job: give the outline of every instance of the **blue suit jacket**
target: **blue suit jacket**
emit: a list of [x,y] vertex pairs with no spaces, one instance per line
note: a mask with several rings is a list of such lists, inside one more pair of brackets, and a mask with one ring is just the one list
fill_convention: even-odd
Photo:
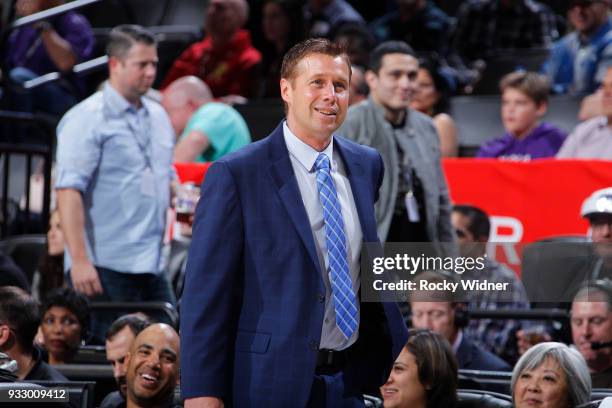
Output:
[[[282,407],[306,405],[313,381],[324,312],[325,290],[313,236],[284,140],[280,124],[270,136],[218,160],[208,171],[196,213],[181,307],[181,384],[183,397],[214,396],[223,398],[227,406]],[[354,388],[364,392],[373,392],[385,381],[388,371],[408,336],[397,306],[392,303],[362,303],[358,345],[368,351],[350,359],[344,375]],[[335,136],[335,145],[345,163],[365,242],[378,242],[374,212],[374,204],[383,174],[382,161],[377,151]]]
[[466,338],[464,332],[464,336],[456,353],[459,369],[479,370],[490,371],[512,371],[512,367],[506,362],[494,354],[478,346]]

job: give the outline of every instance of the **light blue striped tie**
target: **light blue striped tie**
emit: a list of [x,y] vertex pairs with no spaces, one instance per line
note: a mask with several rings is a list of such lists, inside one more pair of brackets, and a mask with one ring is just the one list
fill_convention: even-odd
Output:
[[358,327],[357,318],[357,305],[348,266],[346,240],[341,209],[336,189],[330,173],[330,159],[322,152],[315,161],[316,177],[319,196],[323,211],[323,216],[325,224],[326,240],[330,273],[330,280],[336,317],[336,324],[345,337],[349,339]]

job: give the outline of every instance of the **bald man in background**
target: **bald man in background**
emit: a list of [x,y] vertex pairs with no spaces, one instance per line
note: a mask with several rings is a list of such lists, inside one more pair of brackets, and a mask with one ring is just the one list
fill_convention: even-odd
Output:
[[175,148],[174,158],[175,162],[207,162],[215,160],[250,143],[251,139],[247,124],[239,113],[229,105],[213,101],[213,96],[208,86],[200,79],[194,76],[188,76],[177,79],[162,92],[162,104],[169,116],[175,132],[179,139]]
[[127,408],[158,408],[175,407],[174,401],[174,390],[179,380],[179,337],[176,331],[170,326],[166,324],[153,324],[142,331],[134,340],[131,348],[125,359],[127,387]]

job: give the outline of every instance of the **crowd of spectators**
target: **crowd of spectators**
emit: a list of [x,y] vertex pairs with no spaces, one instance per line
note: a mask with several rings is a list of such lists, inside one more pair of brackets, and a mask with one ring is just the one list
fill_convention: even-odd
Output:
[[[487,213],[471,205],[452,205],[441,158],[458,156],[460,139],[451,106],[452,96],[469,92],[486,61],[510,49],[548,49],[550,56],[539,72],[517,71],[504,76],[499,84],[503,133],[480,146],[477,157],[524,161],[545,158],[594,158],[612,160],[612,78],[610,5],[604,0],[568,1],[567,18],[574,31],[564,34],[564,16],[555,15],[547,5],[531,0],[467,0],[452,17],[428,0],[395,0],[390,13],[366,19],[346,0],[265,0],[260,3],[262,40],[255,42],[246,28],[250,9],[246,0],[209,0],[206,10],[204,38],[188,46],[163,74],[159,94],[151,93],[158,65],[157,40],[145,27],[124,24],[110,31],[107,46],[109,79],[89,96],[84,82],[70,71],[77,64],[93,57],[93,32],[85,17],[73,11],[12,31],[3,54],[3,71],[8,83],[2,90],[2,106],[21,112],[45,112],[63,116],[57,130],[56,209],[50,217],[45,251],[30,286],[9,258],[0,289],[0,365],[18,380],[67,380],[53,366],[71,364],[84,344],[105,344],[106,359],[111,366],[118,390],[108,395],[100,406],[173,406],[179,377],[179,336],[175,329],[141,314],[102,316],[90,313],[90,301],[164,301],[176,307],[175,296],[165,274],[164,234],[176,184],[172,162],[212,162],[249,144],[255,136],[234,105],[259,98],[279,98],[282,57],[294,44],[310,36],[325,36],[345,46],[353,66],[350,87],[351,107],[338,134],[378,150],[385,167],[375,214],[381,241],[457,243],[456,254],[468,257],[484,257],[491,227]],[[589,220],[598,261],[588,265],[591,280],[577,289],[570,306],[572,347],[558,342],[530,343],[527,322],[516,319],[469,319],[468,309],[524,311],[530,308],[525,289],[514,271],[488,258],[484,269],[462,277],[510,285],[504,292],[475,292],[461,302],[445,293],[415,292],[406,304],[406,317],[413,330],[380,392],[386,406],[456,407],[459,369],[512,371],[511,395],[517,408],[545,402],[554,407],[575,406],[588,402],[592,388],[612,388],[612,284],[595,279],[611,278],[612,196],[609,189],[597,192],[590,199],[600,203],[594,210],[586,203],[581,214]],[[552,92],[588,96],[590,117],[568,135],[553,123],[543,122]],[[17,0],[16,16],[25,16],[65,3],[60,0]],[[30,92],[19,87],[27,81],[55,70],[62,73],[61,79]],[[434,283],[452,279],[440,272],[428,271],[420,279]]]

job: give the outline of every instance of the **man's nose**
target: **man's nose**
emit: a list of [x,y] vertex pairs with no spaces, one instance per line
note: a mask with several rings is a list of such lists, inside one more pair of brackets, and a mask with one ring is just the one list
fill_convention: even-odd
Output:
[[412,81],[408,76],[409,75],[402,75],[399,80],[399,86],[404,89],[411,88],[415,89],[416,91],[416,81]]
[[123,364],[116,362],[113,366],[113,376],[116,378],[118,378],[125,374]]
[[147,64],[145,68],[145,74],[148,76],[152,76],[153,78],[156,74],[156,66],[153,64]]
[[333,84],[331,82],[323,87],[323,97],[327,99],[331,99],[335,98],[336,92]]

